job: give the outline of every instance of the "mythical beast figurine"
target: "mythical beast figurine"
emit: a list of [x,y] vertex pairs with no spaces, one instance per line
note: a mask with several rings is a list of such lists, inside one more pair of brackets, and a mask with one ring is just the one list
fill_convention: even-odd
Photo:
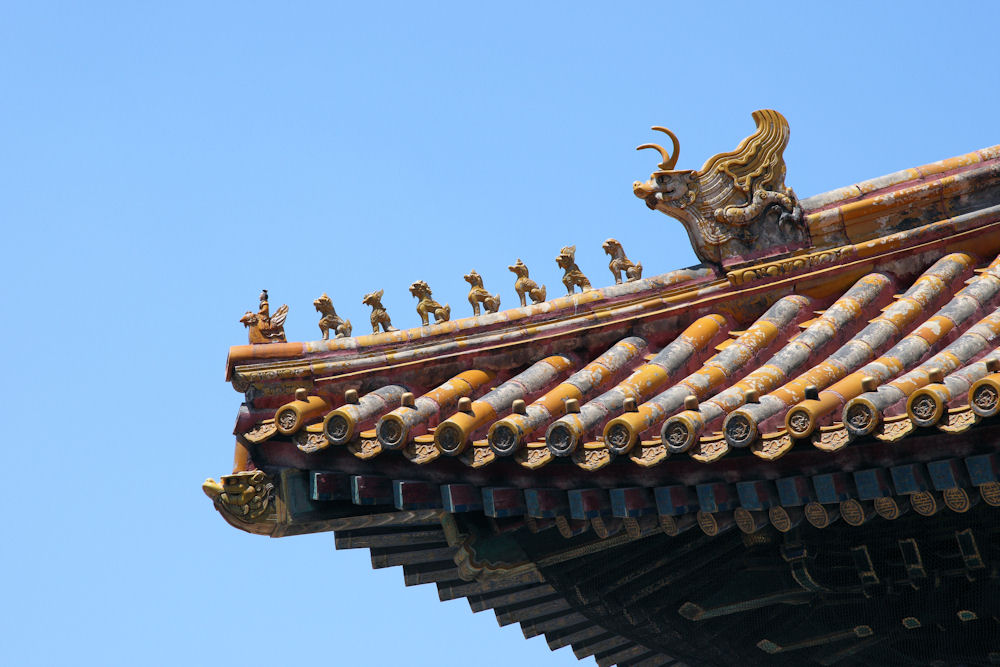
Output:
[[250,344],[286,342],[284,326],[288,311],[288,305],[282,305],[274,314],[270,316],[267,290],[263,290],[259,298],[260,303],[258,312],[247,311],[240,320],[248,330],[248,338]]
[[626,255],[622,245],[619,241],[613,238],[609,238],[602,245],[602,249],[612,258],[609,264],[609,268],[615,279],[615,284],[621,284],[623,279],[621,275],[624,271],[627,281],[631,282],[641,279],[642,271],[642,263],[633,263]]
[[373,334],[378,334],[380,324],[384,332],[396,331],[397,329],[391,325],[391,321],[386,309],[382,304],[381,299],[384,294],[384,290],[380,289],[378,291],[366,294],[363,298],[363,304],[371,307],[372,311],[370,316],[370,320],[373,330]]
[[515,264],[508,266],[508,269],[515,274],[516,278],[515,285],[515,290],[519,297],[521,307],[526,306],[526,295],[530,297],[535,304],[546,301],[546,289],[545,284],[539,287],[536,282],[530,279],[528,268],[519,257]]
[[432,298],[432,293],[430,287],[426,282],[421,280],[413,283],[409,288],[410,293],[419,300],[417,307],[417,311],[421,318],[422,326],[427,326],[429,322],[429,315],[433,314],[435,319],[435,323],[447,322],[450,318],[450,305],[442,306]]
[[575,255],[576,245],[563,247],[556,259],[557,265],[564,270],[564,275],[562,281],[567,290],[569,295],[573,295],[576,287],[580,287],[582,293],[591,289],[591,284],[575,262]]
[[479,316],[481,311],[480,306],[480,302],[488,313],[494,313],[498,312],[500,304],[500,295],[490,295],[484,286],[483,280],[480,274],[474,270],[464,276],[464,280],[469,283],[471,287],[468,295],[468,299],[474,311],[474,316]]
[[313,304],[316,309],[322,316],[319,322],[319,327],[322,334],[322,340],[329,340],[329,331],[334,330],[336,338],[349,337],[352,332],[352,326],[349,320],[345,320],[339,317],[336,312],[331,299],[325,292],[322,296],[316,299]]
[[775,110],[759,110],[752,113],[757,130],[741,142],[735,151],[712,156],[700,170],[674,170],[679,154],[679,140],[669,129],[657,126],[652,128],[665,133],[672,139],[672,153],[657,144],[642,144],[637,150],[648,148],[656,149],[664,159],[646,182],[633,183],[634,194],[645,201],[647,206],[677,219],[684,225],[697,255],[704,262],[728,266],[763,257],[787,253],[808,245],[808,234],[802,222],[802,214],[794,192],[784,185],[785,167],[783,152],[789,137],[789,127],[785,118]]

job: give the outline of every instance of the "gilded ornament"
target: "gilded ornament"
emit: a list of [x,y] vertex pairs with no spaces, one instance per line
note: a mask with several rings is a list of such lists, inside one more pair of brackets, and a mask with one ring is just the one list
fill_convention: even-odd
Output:
[[693,447],[688,452],[691,458],[701,463],[710,463],[718,460],[727,454],[730,450],[728,442],[723,438],[703,438],[695,443]]
[[331,444],[324,434],[320,433],[303,430],[295,434],[292,439],[298,449],[306,453],[314,453],[327,448]]
[[873,434],[876,439],[885,442],[895,442],[904,438],[916,429],[915,424],[905,415],[899,415],[887,419],[880,424]]
[[378,334],[380,325],[385,333],[398,330],[392,326],[388,313],[381,301],[384,291],[380,289],[378,291],[366,294],[363,298],[363,304],[371,307],[372,311],[370,316],[370,320],[373,330],[373,334]]
[[871,406],[865,403],[855,402],[850,405],[846,411],[846,420],[850,426],[854,428],[857,432],[864,432],[870,428],[875,418],[875,414]]
[[874,500],[874,507],[877,514],[881,517],[887,520],[894,520],[900,517],[903,511],[895,499],[891,497],[879,497]]
[[832,522],[833,518],[830,513],[822,504],[815,502],[809,502],[804,509],[804,514],[808,522],[813,526],[821,529],[827,527]]
[[923,516],[932,516],[939,510],[936,497],[932,493],[925,491],[913,493],[910,497],[910,503],[915,512]]
[[987,482],[978,487],[983,500],[990,506],[1000,506],[1000,483],[996,482]]
[[498,312],[500,305],[500,295],[490,295],[488,291],[484,288],[483,279],[474,269],[464,276],[464,280],[469,283],[471,287],[468,295],[468,299],[474,311],[474,316],[480,316],[480,303],[487,313],[494,313]]
[[944,432],[951,433],[960,433],[966,431],[980,421],[980,417],[970,408],[965,408],[949,412],[943,421],[937,424],[938,429]]
[[696,519],[699,526],[704,533],[709,536],[715,536],[719,534],[720,529],[719,524],[714,514],[702,511],[698,511],[696,515]]
[[654,441],[649,443],[642,443],[637,447],[633,448],[628,455],[632,462],[644,467],[651,467],[657,465],[668,458],[670,454],[665,444],[661,441]]
[[862,525],[868,518],[868,512],[864,506],[857,499],[848,499],[840,503],[840,513],[845,522],[852,526],[856,527]]
[[758,431],[755,423],[751,421],[749,417],[738,412],[733,413],[725,420],[724,425],[725,436],[728,442],[737,447],[745,447],[751,444],[758,436]]
[[540,288],[536,282],[529,278],[529,271],[527,267],[519,257],[515,264],[507,268],[516,275],[515,290],[519,297],[521,307],[526,306],[526,296],[530,297],[533,303],[540,303],[546,300],[546,288],[543,284]]
[[348,443],[347,448],[355,457],[364,460],[368,460],[374,458],[382,453],[383,449],[381,444],[376,437],[365,437],[373,434],[365,430],[359,437],[354,439]]
[[460,460],[470,467],[475,468],[483,467],[492,463],[496,460],[496,453],[483,441],[477,441],[460,456]]
[[665,436],[665,441],[674,447],[679,448],[687,442],[689,435],[688,431],[684,424],[677,422],[672,422],[667,426]]
[[983,382],[972,389],[972,406],[975,411],[982,416],[993,416],[997,411],[998,404],[1000,404],[1000,394],[992,384]]
[[774,506],[768,509],[768,517],[771,523],[779,532],[786,533],[792,529],[793,525],[792,519],[787,509],[780,506]]
[[611,451],[603,446],[586,446],[592,443],[588,443],[583,447],[579,447],[572,453],[571,457],[574,463],[585,470],[591,471],[600,469],[610,464],[612,459]]
[[669,129],[657,126],[652,129],[666,133],[672,140],[672,152],[656,144],[644,144],[637,149],[651,148],[657,150],[663,158],[658,170],[645,183],[637,181],[633,185],[633,192],[649,206],[679,220],[686,229],[699,259],[716,264],[728,264],[764,254],[768,249],[783,252],[808,244],[808,235],[802,221],[802,213],[794,192],[784,185],[785,169],[783,153],[789,139],[789,127],[785,118],[775,110],[759,110],[752,113],[758,129],[742,141],[735,151],[712,156],[699,171],[674,169],[679,155],[679,140]]
[[563,247],[556,259],[557,265],[564,270],[564,275],[562,281],[569,295],[574,294],[576,286],[580,288],[581,292],[589,291],[592,285],[579,268],[575,261],[575,253],[576,245]]
[[441,456],[442,452],[435,444],[433,440],[433,435],[428,434],[424,434],[415,437],[404,445],[402,449],[403,455],[410,461],[419,465],[424,465],[432,462]]
[[243,438],[252,444],[256,444],[265,441],[274,435],[277,431],[277,426],[274,420],[266,420],[255,425],[251,430],[244,433]]
[[432,313],[436,323],[447,322],[450,317],[450,305],[442,306],[432,298],[432,291],[426,282],[421,280],[413,283],[408,289],[413,297],[418,299],[417,311],[421,318],[423,327],[429,325],[429,317]]
[[249,344],[256,344],[286,342],[284,326],[288,311],[288,305],[282,305],[273,316],[269,313],[268,295],[267,290],[263,290],[259,298],[259,309],[257,313],[248,310],[240,320],[248,330]]
[[834,426],[832,427],[824,427],[811,435],[811,440],[813,445],[818,448],[825,451],[837,451],[847,446],[851,440],[851,434],[847,429],[842,426]]
[[917,399],[912,402],[910,408],[915,416],[918,420],[927,421],[932,417],[937,409],[937,405],[932,396],[925,394],[921,394]]
[[335,338],[348,337],[352,334],[352,326],[349,320],[344,320],[337,315],[331,299],[324,292],[322,296],[314,300],[313,304],[316,309],[321,315],[319,325],[322,335],[322,340],[328,340],[330,330],[335,331]]
[[793,447],[795,442],[789,433],[783,431],[776,434],[766,436],[751,443],[751,451],[758,457],[768,460],[775,460],[781,457]]
[[255,470],[235,473],[221,477],[221,483],[211,479],[206,480],[202,486],[204,492],[213,502],[216,508],[230,524],[249,532],[257,534],[270,534],[273,530],[278,517],[274,497],[275,486],[271,478],[263,471]]
[[957,513],[966,513],[972,506],[970,497],[967,491],[962,488],[952,488],[941,491],[945,505],[951,510]]
[[789,427],[795,434],[804,433],[809,428],[810,422],[808,414],[803,410],[799,410],[791,413],[791,415],[788,420]]
[[528,443],[526,447],[522,448],[515,453],[514,457],[518,464],[529,469],[538,469],[549,463],[555,458],[543,441],[538,443]]
[[852,246],[836,248],[764,263],[728,272],[727,277],[731,284],[739,286],[755,281],[773,278],[821,266],[837,264],[846,260],[857,254]]
[[602,244],[602,248],[611,258],[609,265],[609,269],[614,277],[616,284],[622,284],[622,274],[624,273],[627,281],[630,282],[641,279],[643,267],[641,263],[633,263],[626,255],[622,245],[619,241],[613,238],[609,238]]

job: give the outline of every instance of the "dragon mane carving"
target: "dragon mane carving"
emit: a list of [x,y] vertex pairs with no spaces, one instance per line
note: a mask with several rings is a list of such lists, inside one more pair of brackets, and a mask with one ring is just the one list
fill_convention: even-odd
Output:
[[685,227],[697,255],[702,261],[727,266],[795,250],[808,245],[808,238],[798,201],[793,191],[784,185],[785,167],[783,152],[789,137],[789,127],[785,118],[775,110],[759,110],[752,113],[757,126],[756,131],[740,143],[736,150],[711,157],[700,170],[674,170],[679,154],[679,140],[668,128],[656,126],[652,129],[666,133],[672,139],[672,152],[656,144],[642,144],[638,149],[651,148],[657,150],[664,159],[646,182],[635,181],[632,192],[649,206],[679,220]]

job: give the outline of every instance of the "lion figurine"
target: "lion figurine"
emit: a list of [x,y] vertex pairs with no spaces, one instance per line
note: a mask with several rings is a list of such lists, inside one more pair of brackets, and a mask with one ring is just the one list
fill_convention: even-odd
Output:
[[624,272],[628,282],[639,280],[642,274],[642,267],[641,263],[633,263],[626,255],[622,245],[619,241],[613,238],[609,238],[602,245],[602,249],[612,258],[609,264],[609,268],[615,278],[615,284],[622,284],[622,273]]
[[566,288],[569,295],[573,295],[576,287],[580,287],[582,292],[588,291],[592,289],[589,281],[579,268],[575,261],[575,253],[576,245],[563,247],[556,259],[557,265],[564,270],[564,275],[562,281]]
[[380,324],[384,332],[396,331],[397,329],[393,327],[386,309],[380,301],[385,291],[380,289],[376,292],[366,294],[363,298],[363,304],[371,307],[372,311],[370,316],[370,320],[373,330],[373,334],[378,334]]
[[337,315],[331,299],[324,292],[322,296],[316,299],[313,304],[316,309],[322,316],[319,322],[319,327],[322,333],[322,340],[329,340],[329,331],[334,330],[336,338],[349,337],[352,331],[352,326],[349,320],[344,320]]
[[526,295],[530,297],[535,304],[540,303],[546,300],[546,289],[545,285],[539,286],[534,281],[529,278],[529,271],[527,267],[519,257],[516,263],[507,268],[516,275],[515,289],[519,297],[521,307],[526,306]]
[[498,312],[500,305],[500,295],[490,295],[488,291],[484,288],[483,279],[474,269],[464,276],[465,281],[469,283],[471,287],[468,295],[468,299],[473,308],[474,316],[480,316],[480,302],[488,313],[494,313]]
[[423,327],[429,325],[429,315],[433,314],[435,319],[435,323],[447,322],[450,317],[450,305],[442,306],[432,298],[432,292],[427,283],[421,280],[413,283],[409,288],[410,293],[419,300],[417,307],[417,311],[421,318]]

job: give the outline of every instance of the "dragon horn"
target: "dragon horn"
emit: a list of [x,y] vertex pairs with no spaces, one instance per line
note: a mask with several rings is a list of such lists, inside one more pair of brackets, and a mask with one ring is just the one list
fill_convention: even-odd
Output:
[[671,170],[675,167],[679,154],[679,141],[675,134],[667,128],[659,126],[654,126],[650,129],[666,133],[671,138],[673,151],[672,155],[660,145],[649,143],[638,146],[636,150],[640,150],[650,148],[657,150],[660,154],[663,160],[658,166],[663,171]]

